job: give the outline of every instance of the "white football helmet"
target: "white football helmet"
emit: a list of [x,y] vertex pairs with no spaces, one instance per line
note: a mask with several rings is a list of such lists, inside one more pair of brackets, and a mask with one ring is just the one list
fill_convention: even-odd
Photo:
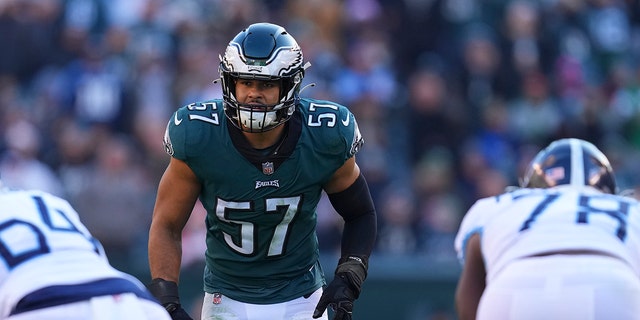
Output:
[[[235,126],[244,131],[251,132],[262,132],[270,130],[287,121],[295,111],[295,106],[299,99],[300,86],[304,75],[303,54],[295,39],[282,27],[271,23],[255,23],[243,30],[230,41],[219,66],[220,78],[222,86],[225,114]],[[246,104],[238,102],[236,98],[235,86],[237,79],[267,80],[271,81],[276,80],[280,82],[280,89],[279,102],[273,105],[264,105]]]

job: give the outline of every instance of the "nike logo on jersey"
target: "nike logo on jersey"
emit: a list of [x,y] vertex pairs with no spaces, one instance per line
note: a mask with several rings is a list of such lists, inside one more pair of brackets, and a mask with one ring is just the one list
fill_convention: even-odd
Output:
[[174,123],[176,126],[180,125],[180,124],[182,121],[182,119],[178,119],[177,114],[176,112],[174,118]]
[[343,120],[341,120],[343,125],[346,126],[348,126],[350,121],[350,116],[351,115],[347,114],[345,119]]

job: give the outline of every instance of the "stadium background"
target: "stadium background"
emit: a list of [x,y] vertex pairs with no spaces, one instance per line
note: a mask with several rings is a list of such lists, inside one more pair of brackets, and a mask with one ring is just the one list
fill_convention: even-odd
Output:
[[[157,182],[168,160],[160,140],[172,110],[192,101],[220,97],[220,88],[210,82],[217,77],[218,54],[241,28],[253,22],[268,21],[283,24],[302,46],[306,60],[313,62],[304,82],[317,84],[303,91],[304,96],[330,99],[346,105],[355,113],[366,142],[358,160],[368,179],[379,213],[379,239],[371,260],[370,278],[356,307],[355,319],[453,319],[453,293],[459,269],[451,244],[463,213],[476,199],[501,192],[508,185],[513,185],[534,152],[554,139],[571,136],[589,140],[605,151],[613,162],[621,190],[638,186],[640,127],[640,3],[632,0],[321,0],[0,0],[0,172],[4,183],[12,187],[43,189],[68,198],[104,245],[114,265],[147,281],[146,240]],[[202,210],[197,207],[186,231],[182,290],[186,301],[197,309],[203,245]],[[320,206],[319,232],[326,271],[334,268],[341,224],[325,200]]]

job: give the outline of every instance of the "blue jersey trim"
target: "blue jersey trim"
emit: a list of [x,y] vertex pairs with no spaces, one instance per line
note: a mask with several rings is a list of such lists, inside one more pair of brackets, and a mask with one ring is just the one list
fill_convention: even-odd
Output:
[[28,294],[20,300],[9,315],[14,315],[30,311],[71,303],[88,300],[94,297],[127,293],[133,293],[140,298],[146,299],[154,302],[158,302],[150,293],[128,280],[120,278],[108,278],[86,283],[69,285],[58,285],[42,288]]
[[473,235],[478,234],[481,238],[483,231],[483,227],[476,227],[466,234],[464,238],[462,243],[462,247],[461,251],[462,253],[460,257],[459,262],[462,266],[463,265],[466,258],[466,251],[468,246],[468,242]]

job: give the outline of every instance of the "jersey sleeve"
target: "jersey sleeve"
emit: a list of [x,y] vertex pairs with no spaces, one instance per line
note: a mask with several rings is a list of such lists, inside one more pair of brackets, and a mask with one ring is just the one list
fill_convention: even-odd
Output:
[[356,154],[360,149],[364,141],[361,134],[354,116],[347,107],[330,101],[309,99],[302,99],[300,109],[305,125],[309,130],[311,142],[315,148],[317,153],[325,155],[330,158],[338,160],[342,163]]
[[456,236],[454,244],[458,259],[461,264],[464,264],[467,242],[476,233],[482,237],[482,233],[484,225],[484,217],[489,210],[496,204],[496,197],[479,199],[468,211],[463,218]]
[[345,160],[352,157],[357,154],[364,143],[364,140],[361,134],[356,120],[354,115],[346,107],[340,108],[340,119],[345,119],[340,121],[341,129],[341,136],[343,137],[347,152]]
[[209,126],[219,126],[224,117],[220,112],[221,108],[217,100],[193,103],[182,107],[174,112],[167,125],[163,140],[165,151],[171,156],[177,159],[185,161],[191,157],[195,157],[204,150],[201,147],[211,138]]
[[186,125],[180,126],[184,120],[186,111],[184,106],[174,112],[167,125],[163,140],[165,151],[172,157],[182,160],[186,160],[186,149],[185,145],[187,132]]

